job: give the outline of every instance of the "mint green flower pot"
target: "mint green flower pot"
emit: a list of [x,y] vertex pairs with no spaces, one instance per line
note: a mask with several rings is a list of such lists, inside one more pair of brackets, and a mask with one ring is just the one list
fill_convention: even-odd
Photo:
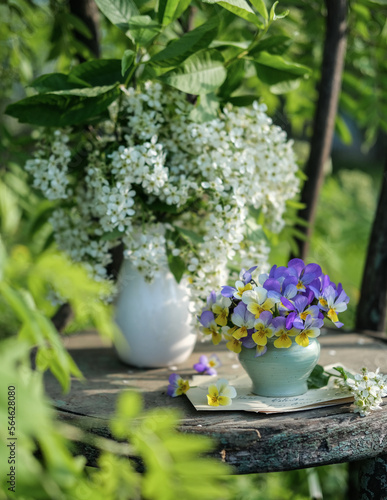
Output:
[[259,357],[255,357],[256,349],[254,348],[249,349],[244,347],[239,355],[239,361],[252,381],[252,392],[257,395],[268,397],[288,397],[301,395],[307,392],[307,379],[318,361],[320,352],[320,344],[316,339],[312,338],[308,346],[304,347],[299,346],[293,339],[292,345],[288,348],[275,348],[273,344],[274,339],[268,339],[268,348],[265,354]]

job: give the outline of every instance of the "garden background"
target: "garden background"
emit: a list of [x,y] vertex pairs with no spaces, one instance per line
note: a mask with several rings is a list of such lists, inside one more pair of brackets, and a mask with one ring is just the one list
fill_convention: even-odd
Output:
[[[38,348],[37,370],[51,369],[67,389],[70,374],[78,375],[76,368],[58,341],[58,335],[50,320],[58,306],[47,298],[47,292],[58,292],[70,302],[75,316],[63,333],[68,334],[91,327],[108,336],[112,327],[110,307],[99,302],[98,297],[109,289],[109,284],[92,281],[82,269],[56,250],[48,218],[52,207],[39,191],[31,187],[31,180],[23,167],[32,154],[39,121],[34,110],[17,121],[19,111],[6,106],[36,94],[37,87],[29,84],[46,73],[68,73],[80,64],[98,58],[102,60],[123,59],[130,69],[131,52],[138,41],[127,37],[113,22],[126,4],[134,4],[142,16],[160,16],[161,5],[171,7],[172,2],[137,1],[133,2],[98,1],[99,13],[93,2],[31,1],[14,0],[0,3],[0,59],[1,159],[0,174],[0,338],[4,339],[0,351],[2,377],[14,372],[24,401],[18,424],[25,441],[20,448],[18,498],[87,498],[85,492],[107,498],[169,498],[185,491],[185,498],[199,498],[194,478],[184,473],[184,463],[195,465],[197,475],[205,464],[198,454],[210,444],[191,445],[172,431],[176,417],[170,416],[169,429],[161,446],[170,451],[168,438],[176,439],[175,470],[154,469],[144,478],[121,462],[122,449],[115,449],[111,442],[97,443],[105,453],[99,472],[91,471],[68,453],[68,443],[79,438],[71,428],[57,428],[52,414],[45,408],[40,374],[29,370],[29,348]],[[384,56],[387,43],[386,5],[384,1],[358,0],[349,2],[347,46],[331,159],[324,164],[324,181],[319,198],[307,261],[320,263],[324,271],[334,279],[338,276],[351,299],[345,319],[345,329],[353,328],[370,233],[383,174],[387,122],[385,86],[387,76]],[[241,50],[256,37],[260,43],[249,54],[261,70],[254,72],[248,64],[231,67],[225,84],[213,90],[219,100],[250,104],[254,98],[267,103],[269,116],[293,138],[301,171],[308,159],[324,46],[325,22],[329,2],[296,0],[273,5],[257,0],[247,4],[256,14],[255,20],[240,2],[180,2],[180,16],[172,21],[180,37],[218,16],[220,23],[216,39],[219,47],[239,64]],[[216,481],[203,484],[202,498],[264,499],[309,498],[309,485],[315,479],[306,471],[245,477],[222,477],[225,471],[211,462]],[[266,230],[258,236],[266,239],[271,247],[269,262],[284,265],[305,238],[299,228],[306,227],[296,212],[302,207],[298,201],[288,201],[285,228],[278,235]],[[318,472],[325,499],[346,499],[346,465],[319,468]],[[116,434],[136,443],[137,451],[152,463],[152,455],[133,424],[124,429],[117,423]],[[116,416],[134,417],[133,404],[123,400]],[[4,394],[0,398],[0,418],[6,420],[6,403]],[[6,458],[0,450],[0,472],[4,471]],[[202,98],[203,107],[213,108],[213,101]],[[175,475],[180,477],[182,483],[172,486]],[[92,23],[85,15],[91,9]],[[7,498],[5,488],[0,498]],[[34,420],[30,411],[35,406]]]

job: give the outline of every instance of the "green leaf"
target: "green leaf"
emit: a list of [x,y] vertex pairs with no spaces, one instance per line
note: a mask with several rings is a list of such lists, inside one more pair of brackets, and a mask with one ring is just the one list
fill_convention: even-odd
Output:
[[270,90],[273,94],[278,95],[284,94],[292,91],[298,88],[301,82],[301,79],[295,79],[293,80],[289,80],[280,82],[270,86]]
[[245,234],[246,232],[246,239],[250,241],[255,243],[259,243],[263,241],[268,241],[268,240],[265,233],[263,229],[260,225],[258,225],[254,219],[250,218],[248,218],[245,223],[246,227]]
[[328,384],[330,377],[330,375],[325,374],[323,366],[319,365],[316,365],[309,377],[307,381],[308,387],[308,389],[317,389],[323,387],[324,387]]
[[230,64],[227,69],[227,77],[225,81],[219,90],[219,96],[223,99],[227,100],[227,99],[233,92],[239,88],[243,81],[245,76],[245,61],[242,59],[238,59]]
[[[114,100],[118,98],[120,92],[117,86],[104,87],[105,91],[102,92],[100,87],[96,89],[78,89],[78,95],[59,95],[55,93],[47,93],[34,96],[24,99],[7,107],[6,113],[16,118],[22,123],[29,123],[37,125],[63,127],[82,123],[93,117],[97,116],[104,111]],[[84,95],[79,95],[80,90],[92,91],[90,92],[96,96]]]
[[80,88],[89,86],[88,83],[76,78],[69,79],[69,76],[61,73],[52,73],[43,75],[32,82],[29,86],[32,87],[40,93],[52,92],[53,91],[71,89],[76,88]]
[[196,232],[182,228],[178,226],[174,226],[175,229],[186,239],[190,240],[192,243],[197,244],[203,243],[203,237],[196,233]]
[[227,100],[234,106],[242,106],[242,107],[246,106],[250,106],[253,102],[258,100],[259,97],[256,95],[243,95],[239,96],[231,97]]
[[158,16],[159,22],[162,26],[166,26],[181,16],[183,12],[187,9],[191,2],[191,0],[160,0],[159,5]]
[[300,202],[295,200],[290,199],[286,201],[286,204],[289,208],[290,207],[294,208],[298,210],[302,210],[306,208],[306,204]]
[[107,18],[114,24],[121,29],[126,32],[129,27],[128,21],[129,22],[130,17],[140,15],[136,5],[134,1],[130,0],[95,0],[98,7]]
[[129,68],[133,65],[135,57],[135,55],[134,51],[130,50],[126,50],[124,53],[121,63],[121,75],[124,76]]
[[117,239],[123,236],[123,232],[119,231],[119,229],[117,228],[111,231],[112,232],[105,233],[101,236],[101,240],[106,241],[112,241]]
[[45,224],[48,222],[48,219],[51,215],[54,209],[54,205],[52,201],[45,200],[36,207],[34,211],[32,219],[30,225],[28,229],[28,236],[31,237]]
[[66,12],[64,13],[63,14],[63,18],[66,22],[87,39],[91,39],[92,38],[92,34],[90,30],[84,22],[78,16],[68,13],[70,12]]
[[290,45],[292,41],[290,37],[283,35],[276,35],[274,36],[270,36],[260,41],[249,50],[249,55],[253,56],[255,54],[259,52],[265,51],[272,54],[276,54],[280,55],[286,51]]
[[280,19],[281,19],[285,17],[289,14],[289,10],[287,10],[280,14],[276,14],[275,11],[276,8],[279,2],[277,1],[276,1],[270,10],[269,18],[270,22]]
[[346,371],[343,367],[337,366],[338,367],[333,367],[333,370],[335,370],[339,372],[344,380],[345,382],[348,378],[353,379],[354,379],[354,377],[351,373]]
[[80,88],[61,90],[49,92],[52,95],[86,97],[96,97],[107,92],[117,87],[115,84],[111,85],[98,87]]
[[303,65],[291,62],[286,60],[281,56],[268,53],[269,52],[261,51],[254,58],[254,64],[258,78],[265,83],[271,85],[275,85],[281,82],[294,79],[297,79],[303,76],[311,74],[311,70]]
[[161,29],[160,25],[149,16],[145,15],[146,16],[133,16],[129,21],[129,29],[126,33],[129,38],[137,45],[141,47],[145,47],[159,34]]
[[241,49],[241,51],[247,50],[250,46],[250,42],[246,41],[223,40],[215,40],[210,44],[210,48],[231,47],[235,47]]
[[5,246],[2,238],[0,233],[0,282],[3,280],[4,270],[6,266],[7,260],[7,255]]
[[82,81],[87,82],[91,87],[112,85],[118,82],[123,83],[125,82],[125,78],[121,72],[121,59],[102,59],[100,60],[91,60],[74,67],[69,74],[69,80]]
[[236,15],[252,23],[259,28],[261,29],[265,28],[263,24],[253,11],[248,3],[244,0],[203,0],[204,3],[217,4]]
[[170,270],[175,278],[177,283],[181,283],[180,282],[186,270],[186,265],[183,259],[179,256],[174,256],[170,253],[168,253],[168,265]]
[[269,16],[264,0],[250,0],[252,5],[253,5],[258,12],[265,20],[266,21],[268,20]]
[[218,30],[218,23],[217,19],[211,19],[197,28],[185,34],[180,38],[172,42],[163,50],[154,55],[151,59],[151,62],[157,62],[158,65],[165,67],[176,66],[194,53],[202,49],[207,48],[216,35]]
[[211,94],[205,94],[200,96],[197,104],[194,108],[189,115],[191,120],[197,123],[203,123],[207,121],[210,121],[218,117],[219,107],[219,101],[216,97],[212,92]]
[[224,67],[224,60],[220,53],[212,49],[207,51],[203,51],[194,54],[188,58],[177,68],[159,77],[161,81],[184,92],[197,95],[214,92],[224,81],[226,77],[226,71]]
[[338,134],[343,144],[348,145],[352,144],[352,135],[346,123],[342,117],[338,114],[337,113],[335,120],[335,127]]

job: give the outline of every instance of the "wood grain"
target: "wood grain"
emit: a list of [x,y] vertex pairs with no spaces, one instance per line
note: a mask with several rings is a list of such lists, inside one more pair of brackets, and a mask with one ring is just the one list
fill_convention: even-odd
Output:
[[[72,389],[67,395],[63,395],[54,377],[46,376],[46,390],[61,419],[101,436],[111,437],[108,422],[114,411],[117,397],[123,390],[132,389],[142,392],[145,408],[173,408],[181,412],[180,431],[211,436],[217,441],[217,447],[213,454],[234,467],[236,473],[250,473],[279,471],[372,458],[387,453],[387,407],[364,418],[353,412],[349,404],[288,414],[266,415],[243,412],[197,412],[186,397],[172,398],[167,396],[166,391],[171,370],[166,368],[143,370],[124,365],[118,360],[112,347],[104,344],[96,334],[83,334],[65,339],[65,343],[86,378],[85,382],[73,381]],[[380,367],[383,373],[387,373],[387,345],[378,340],[355,334],[329,334],[321,337],[322,351],[319,363],[324,365],[339,362],[358,371],[363,366],[373,369]],[[223,362],[218,374],[226,377],[244,372],[235,355],[227,351],[225,346],[215,347],[207,343],[199,343],[190,359],[177,369],[179,374],[188,377],[195,374],[192,367],[201,354],[216,352]],[[82,452],[89,458],[89,464],[95,464],[96,452],[92,447],[84,446]]]

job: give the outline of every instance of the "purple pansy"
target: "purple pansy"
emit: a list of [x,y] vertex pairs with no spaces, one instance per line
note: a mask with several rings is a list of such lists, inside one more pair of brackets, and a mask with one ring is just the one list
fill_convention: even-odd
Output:
[[193,365],[193,367],[198,373],[210,375],[217,375],[217,367],[221,366],[221,362],[216,354],[213,354],[208,357],[204,355],[200,356],[199,362]]
[[319,308],[315,305],[310,305],[313,298],[313,292],[310,296],[302,295],[297,295],[292,302],[287,299],[283,297],[282,299],[282,303],[289,312],[288,319],[290,325],[290,321],[295,328],[302,329],[304,328],[304,321],[309,314],[313,318],[318,318],[320,313]]
[[328,318],[339,328],[343,326],[343,323],[339,322],[337,314],[338,312],[342,312],[346,310],[349,299],[345,292],[341,289],[340,293],[331,286],[327,286],[322,293],[322,298],[320,299],[318,307],[322,310],[326,312]]
[[308,264],[305,266],[304,262],[300,259],[296,258],[289,261],[288,266],[289,271],[289,275],[297,278],[297,289],[303,291],[305,290],[306,285],[309,285],[312,281],[321,276],[322,272],[321,267],[317,264]]
[[239,275],[239,279],[244,282],[244,284],[250,283],[252,279],[252,273],[256,268],[257,270],[257,266],[254,266],[249,269],[246,271],[243,267]]
[[231,317],[231,321],[232,321],[234,325],[239,327],[233,334],[234,337],[239,340],[240,339],[247,336],[248,330],[252,329],[254,325],[255,317],[249,310],[248,312],[247,306],[241,301],[235,309]]
[[176,397],[186,393],[190,388],[190,386],[188,380],[183,380],[181,376],[176,373],[174,373],[170,375],[169,380],[169,384],[167,390],[167,394],[172,397]]

